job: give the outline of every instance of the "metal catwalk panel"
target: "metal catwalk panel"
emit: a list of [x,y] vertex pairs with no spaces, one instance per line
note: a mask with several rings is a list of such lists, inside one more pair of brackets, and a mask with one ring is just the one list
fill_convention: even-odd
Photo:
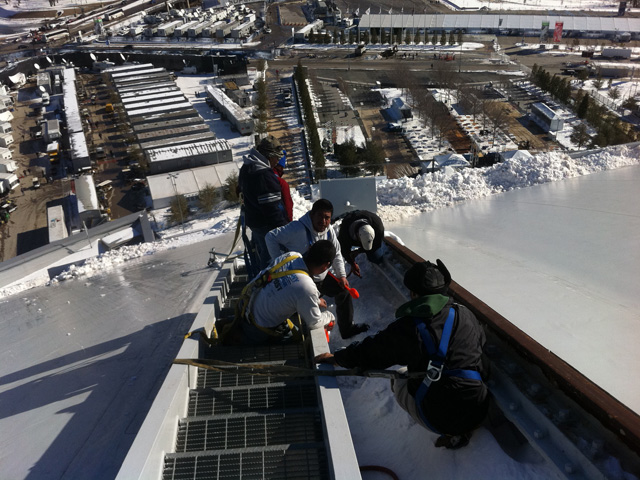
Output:
[[0,303],[0,448],[1,478],[22,479],[109,479],[114,478],[188,330],[210,284],[214,271],[206,267],[209,249],[215,245],[218,251],[228,251],[232,238],[231,233],[216,239],[161,252],[130,261],[100,276],[63,282],[55,286],[38,288],[21,293]]
[[640,354],[638,350],[640,319],[640,286],[637,273],[640,269],[640,192],[640,167],[633,166],[514,191],[407,218],[385,225],[422,257],[431,260],[442,259],[456,281],[527,333],[635,411],[640,413],[640,383],[628,380],[640,377]]

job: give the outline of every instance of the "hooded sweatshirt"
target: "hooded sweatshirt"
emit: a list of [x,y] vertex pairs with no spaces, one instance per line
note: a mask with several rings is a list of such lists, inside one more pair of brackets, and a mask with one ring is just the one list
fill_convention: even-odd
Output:
[[[426,372],[430,359],[414,321],[415,317],[423,321],[437,346],[440,342],[444,325],[453,301],[449,297],[437,294],[423,296],[403,304],[396,312],[396,320],[377,334],[335,352],[335,359],[338,364],[346,368],[358,367],[364,370],[389,368],[394,365],[407,366],[409,372]],[[486,414],[488,406],[488,391],[484,382],[443,375],[440,381],[432,383],[421,405],[421,409],[429,421],[439,432],[454,435],[468,432],[478,426]],[[485,379],[486,371],[481,353],[485,342],[485,334],[474,315],[464,306],[456,305],[456,315],[444,366],[444,370],[463,369],[477,370]],[[411,395],[415,396],[423,377],[409,379],[408,390]]]
[[[330,240],[334,245],[336,249],[336,255],[332,262],[332,268],[336,277],[346,277],[346,273],[343,258],[341,254],[340,245],[332,225],[329,225],[327,229],[320,232],[315,231],[311,221],[310,212],[308,212],[298,220],[271,231],[266,235],[265,240],[269,253],[272,259],[276,258],[284,252],[291,251],[303,253],[307,251],[312,244],[320,240]],[[327,271],[321,274],[314,276],[314,281],[317,283],[321,282],[327,274]]]
[[284,225],[288,222],[281,194],[281,187],[279,179],[270,166],[267,159],[254,148],[244,157],[239,176],[239,185],[243,195],[246,225],[250,228],[271,229]]

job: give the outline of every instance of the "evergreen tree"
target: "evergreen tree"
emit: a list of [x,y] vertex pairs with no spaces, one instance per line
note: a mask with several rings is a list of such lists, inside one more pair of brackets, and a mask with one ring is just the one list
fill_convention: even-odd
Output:
[[379,143],[371,141],[366,144],[364,151],[360,155],[361,158],[360,163],[364,164],[366,169],[375,175],[378,174],[382,174],[384,170],[384,151]]
[[217,189],[213,186],[207,183],[200,191],[198,196],[198,200],[199,206],[203,211],[208,212],[212,211],[215,206],[219,201]]
[[455,44],[455,40],[454,33],[455,32],[451,31],[449,37],[449,45],[453,45]]
[[603,84],[603,80],[602,77],[600,73],[598,73],[597,77],[593,81],[592,83],[594,88],[598,90],[602,88]]
[[184,195],[177,195],[170,203],[169,218],[171,222],[176,223],[183,223],[185,218],[187,218],[189,214],[189,208],[187,200]]
[[629,97],[623,102],[622,106],[626,109],[634,111],[638,109],[638,103],[635,97]]
[[613,88],[608,91],[608,95],[614,102],[620,98],[620,90],[616,87]]
[[577,74],[577,78],[582,82],[584,83],[589,77],[589,71],[586,69],[580,69]]
[[445,46],[447,43],[447,38],[446,33],[443,29],[443,31],[440,38],[440,45]]
[[590,98],[588,94],[585,94],[582,98],[581,102],[579,104],[576,112],[579,118],[583,119],[586,118],[590,105]]
[[234,203],[238,203],[240,199],[239,200],[238,189],[239,177],[238,172],[234,172],[225,180],[223,190],[224,191],[223,195],[225,200]]
[[570,136],[570,140],[577,145],[580,150],[591,138],[587,132],[587,128],[584,123],[580,123],[573,127],[572,133]]
[[360,163],[356,145],[354,140],[350,139],[346,143],[335,146],[335,154],[338,162],[341,166],[340,171],[347,176],[357,176],[360,172],[360,168],[356,166]]
[[431,40],[432,45],[437,45],[437,34],[438,33],[434,32]]

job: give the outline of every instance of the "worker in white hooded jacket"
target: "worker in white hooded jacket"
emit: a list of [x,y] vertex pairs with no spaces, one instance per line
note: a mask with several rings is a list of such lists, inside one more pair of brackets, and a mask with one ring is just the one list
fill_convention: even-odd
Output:
[[335,298],[336,306],[337,321],[340,333],[343,338],[348,338],[368,330],[369,326],[365,324],[353,324],[353,306],[351,297],[347,289],[349,285],[337,235],[331,225],[331,220],[333,213],[333,205],[327,199],[320,199],[313,204],[312,209],[299,219],[269,232],[265,238],[267,248],[272,259],[273,259],[288,251],[306,252],[312,245],[320,240],[328,240],[334,245],[336,252],[331,265],[334,271],[334,275],[328,275],[328,272],[324,272],[320,275],[315,275],[313,278],[321,294]]
[[247,286],[241,297],[241,323],[246,343],[282,342],[291,339],[290,327],[288,320],[297,312],[309,329],[323,328],[333,322],[334,318],[331,312],[320,310],[326,308],[326,301],[319,298],[320,294],[311,276],[320,274],[328,269],[335,254],[335,248],[330,241],[319,241],[303,255],[296,252],[288,252],[276,258],[254,279]]

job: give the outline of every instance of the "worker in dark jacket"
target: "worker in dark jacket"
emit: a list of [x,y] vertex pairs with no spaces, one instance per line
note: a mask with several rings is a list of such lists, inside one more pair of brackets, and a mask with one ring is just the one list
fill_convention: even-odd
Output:
[[482,353],[486,335],[475,317],[466,307],[454,303],[447,293],[451,278],[443,263],[437,259],[437,265],[427,262],[414,264],[405,274],[404,283],[410,291],[412,299],[397,310],[395,321],[379,333],[331,354],[327,353],[315,357],[316,363],[337,364],[346,368],[383,369],[396,365],[407,366],[400,370],[409,374],[425,372],[417,377],[392,380],[392,390],[400,406],[408,412],[418,424],[441,435],[435,445],[458,449],[468,443],[471,433],[485,418],[489,404],[489,393],[483,379],[487,372]]
[[258,265],[250,265],[251,274],[255,274],[267,266],[270,260],[264,238],[270,230],[285,225],[288,221],[282,197],[282,188],[278,176],[274,173],[273,168],[269,161],[269,155],[273,155],[274,145],[268,139],[264,139],[257,148],[253,148],[243,159],[243,165],[240,170],[238,187],[243,196],[245,224],[251,231],[251,245],[247,245],[248,250],[255,249]]
[[365,252],[369,261],[376,263],[381,263],[383,251],[382,247],[384,235],[384,226],[380,217],[374,213],[364,210],[357,210],[349,213],[343,218],[338,236],[342,254],[346,262],[350,264],[351,270],[355,275],[360,276],[360,269],[355,260],[359,254]]

